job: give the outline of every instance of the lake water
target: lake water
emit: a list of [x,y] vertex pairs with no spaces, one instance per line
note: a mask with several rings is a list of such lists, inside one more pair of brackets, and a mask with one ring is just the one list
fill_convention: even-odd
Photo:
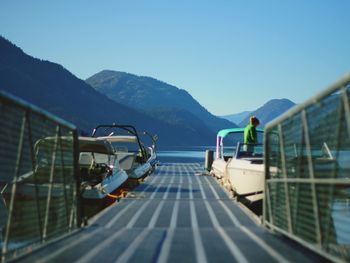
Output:
[[157,157],[160,162],[165,163],[171,162],[180,163],[199,163],[204,166],[205,158],[205,154],[206,150],[211,150],[215,151],[215,146],[194,146],[192,147],[168,147],[157,150]]

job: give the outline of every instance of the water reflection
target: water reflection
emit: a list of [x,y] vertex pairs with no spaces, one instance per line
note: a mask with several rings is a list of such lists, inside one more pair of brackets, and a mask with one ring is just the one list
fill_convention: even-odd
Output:
[[166,147],[158,150],[157,152],[157,156],[160,162],[169,163],[167,162],[182,163],[193,163],[193,162],[197,163],[204,164],[205,158],[205,154],[206,150],[211,150],[215,151],[215,146],[195,146],[193,147]]

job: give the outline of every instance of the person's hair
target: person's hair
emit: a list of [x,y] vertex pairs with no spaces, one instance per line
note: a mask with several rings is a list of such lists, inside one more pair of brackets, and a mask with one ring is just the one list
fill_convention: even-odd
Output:
[[260,123],[259,119],[254,116],[251,116],[250,119],[250,124],[255,125],[253,124],[259,125]]

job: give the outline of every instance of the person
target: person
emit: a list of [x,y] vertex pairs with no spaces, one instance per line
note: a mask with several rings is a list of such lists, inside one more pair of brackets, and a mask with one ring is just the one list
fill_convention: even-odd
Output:
[[254,116],[253,116],[251,117],[250,118],[250,123],[245,127],[244,132],[244,140],[245,150],[250,153],[252,153],[254,150],[254,145],[258,143],[258,138],[256,128],[260,123],[259,119]]

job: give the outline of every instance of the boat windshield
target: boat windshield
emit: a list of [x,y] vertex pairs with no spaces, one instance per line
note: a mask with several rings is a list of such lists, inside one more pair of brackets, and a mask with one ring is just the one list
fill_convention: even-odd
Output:
[[140,155],[144,160],[147,156],[147,153],[139,138],[138,134],[135,127],[131,125],[122,125],[113,124],[109,125],[99,125],[93,130],[92,137],[95,137],[109,141],[113,147],[115,152],[132,152]]
[[263,144],[246,144],[238,143],[236,151],[236,158],[242,158],[249,157],[258,158],[262,158],[264,149],[263,148]]
[[[224,138],[221,139],[221,143],[217,153],[219,154],[219,158],[223,158],[226,160],[233,157],[238,153],[242,152],[242,156],[245,155],[249,155],[244,153],[245,152],[243,146],[244,135],[243,134],[244,129],[243,129],[239,132],[227,133]],[[256,154],[257,157],[262,157],[263,152],[263,148],[262,144],[257,144],[254,148],[253,154],[253,158]],[[262,142],[263,140],[263,131],[259,129],[257,133],[258,137],[258,142]],[[243,149],[237,149],[238,146]]]
[[113,142],[111,143],[113,147],[115,152],[132,152],[138,154],[140,150],[139,145],[134,143],[128,142]]

